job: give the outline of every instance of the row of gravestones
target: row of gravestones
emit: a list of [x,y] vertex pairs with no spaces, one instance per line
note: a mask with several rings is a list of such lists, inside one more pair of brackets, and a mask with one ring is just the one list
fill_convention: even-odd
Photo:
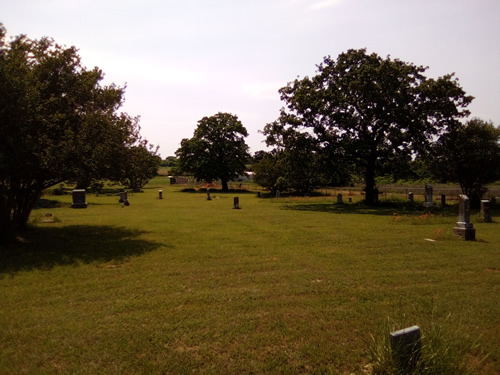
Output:
[[[472,223],[470,221],[470,199],[465,195],[459,195],[459,219],[456,225],[453,229],[454,233],[465,240],[475,240],[475,230]],[[86,195],[86,191],[83,189],[75,189],[72,194],[73,200],[72,208],[87,208]],[[488,200],[481,200],[481,221],[488,223],[492,222],[490,207],[491,202]],[[426,185],[426,203],[431,203],[425,206],[430,208],[432,204],[432,188],[430,185]],[[121,192],[119,202],[124,206],[128,206],[129,204],[127,192]],[[239,197],[234,197],[233,204],[233,209],[240,209],[239,202]],[[342,203],[342,195],[338,193],[337,200],[338,203]],[[211,200],[210,191],[211,190],[207,189],[207,200]],[[162,190],[159,190],[159,199],[163,199]],[[411,196],[413,199],[413,193],[410,192]]]
[[[73,208],[87,208],[88,205],[86,201],[86,189],[74,189],[72,193],[73,202],[71,206]],[[130,204],[128,200],[128,196],[127,192],[121,192],[120,195],[119,203],[122,203],[122,207],[125,206],[129,206]],[[234,197],[233,203],[234,205],[234,209],[239,209],[239,197]],[[211,200],[210,191],[211,190],[207,189],[207,200]],[[163,194],[162,190],[159,190],[159,199],[163,199]]]

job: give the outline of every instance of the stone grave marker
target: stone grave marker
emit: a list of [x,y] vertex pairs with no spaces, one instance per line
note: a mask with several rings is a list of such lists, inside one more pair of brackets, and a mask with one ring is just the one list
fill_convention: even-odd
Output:
[[208,187],[207,189],[207,200],[209,200],[210,202],[211,198],[210,194],[210,190]]
[[424,204],[423,202],[424,207],[433,207],[433,189],[431,185],[430,184],[426,184],[425,187],[425,199]]
[[275,197],[278,198],[280,197],[280,191],[278,190],[277,189]]
[[470,223],[470,202],[469,198],[465,195],[459,195],[458,199],[459,201],[459,219],[456,225],[453,230],[456,235],[467,241],[475,241],[475,230],[472,223]]
[[240,209],[239,204],[239,197],[234,197],[234,207],[232,208],[236,209]]
[[401,374],[409,374],[414,371],[421,355],[421,334],[420,329],[417,325],[397,331],[393,332],[390,335],[391,348],[393,357],[397,367]]
[[481,221],[487,223],[491,223],[492,221],[491,212],[490,210],[491,204],[490,200],[481,200],[481,210],[480,208],[481,216]]
[[343,199],[342,194],[339,193],[337,196],[337,203],[341,204],[343,203]]
[[72,194],[73,202],[71,206],[73,208],[87,208],[86,196],[86,192],[85,189],[76,189],[72,191]]
[[159,198],[160,200],[163,199],[162,192],[162,190],[160,190],[158,191],[159,195]]
[[123,203],[128,200],[128,195],[126,191],[122,191],[124,192],[120,192],[120,194],[119,203]]
[[409,192],[408,195],[408,201],[413,203],[414,201],[414,194],[413,192]]

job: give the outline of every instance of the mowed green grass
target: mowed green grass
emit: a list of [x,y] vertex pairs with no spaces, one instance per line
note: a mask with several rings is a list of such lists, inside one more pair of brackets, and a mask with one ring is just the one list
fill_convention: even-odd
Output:
[[[260,199],[253,193],[213,193],[210,202],[203,193],[183,193],[178,186],[167,186],[165,177],[157,177],[142,192],[129,196],[130,206],[122,208],[116,196],[87,196],[88,209],[69,209],[70,196],[47,196],[62,203],[60,207],[34,210],[32,218],[36,224],[17,245],[2,249],[0,269],[0,374],[244,374],[361,373],[369,361],[370,336],[382,337],[392,329],[418,324],[424,333],[435,325],[442,327],[444,337],[468,344],[478,341],[482,346],[469,354],[471,364],[481,352],[490,354],[476,369],[476,373],[493,374],[500,372],[500,222],[475,223],[477,242],[460,241],[452,235],[456,207],[430,215],[391,208],[368,209],[358,205],[335,205],[336,197]],[[49,212],[57,221],[53,223],[39,223]],[[239,196],[241,210],[233,209],[233,196]],[[164,200],[158,200],[158,189],[162,189]]]

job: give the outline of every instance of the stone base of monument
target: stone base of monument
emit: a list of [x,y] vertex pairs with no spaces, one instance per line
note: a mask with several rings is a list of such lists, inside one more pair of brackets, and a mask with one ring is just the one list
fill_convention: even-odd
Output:
[[73,203],[71,206],[71,208],[87,208],[87,203]]
[[475,230],[472,223],[457,222],[457,226],[453,229],[454,234],[463,239],[467,241],[475,241]]
[[433,202],[423,202],[423,206],[427,208],[429,208],[434,207],[434,206]]

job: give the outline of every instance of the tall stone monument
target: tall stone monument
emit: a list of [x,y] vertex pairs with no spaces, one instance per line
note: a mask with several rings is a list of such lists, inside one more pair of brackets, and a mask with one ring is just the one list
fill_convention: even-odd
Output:
[[456,225],[453,230],[456,235],[462,238],[467,241],[475,241],[475,230],[472,223],[470,223],[470,202],[469,198],[465,195],[459,195],[458,199],[459,201],[459,219]]
[[423,203],[424,207],[433,207],[433,189],[431,185],[430,184],[426,184],[425,187],[425,202]]

